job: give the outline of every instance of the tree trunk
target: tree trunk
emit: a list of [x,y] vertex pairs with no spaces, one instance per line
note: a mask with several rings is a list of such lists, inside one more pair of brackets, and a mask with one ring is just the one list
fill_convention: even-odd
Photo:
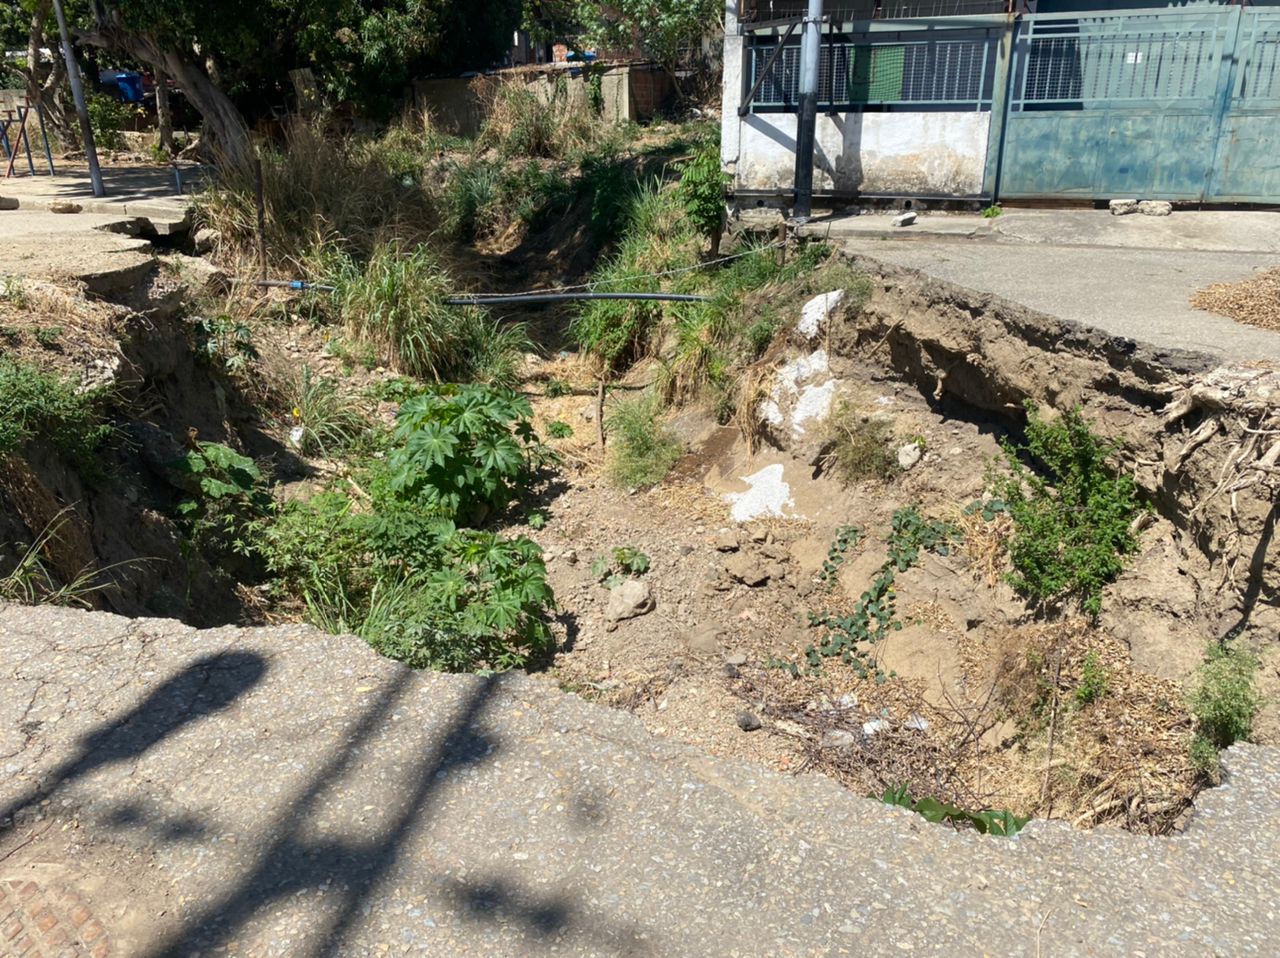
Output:
[[169,95],[167,86],[168,80],[167,74],[157,69],[154,74],[158,136],[161,149],[171,157],[174,152],[172,114],[170,107]]
[[202,117],[201,153],[208,160],[222,165],[248,167],[253,160],[248,127],[239,111],[222,90],[212,81],[192,50],[186,51],[161,46],[153,37],[124,30],[109,17],[99,14],[97,33],[80,35],[80,41],[94,46],[114,48],[137,60],[150,64],[156,72],[169,75]]
[[[67,77],[65,61],[59,52],[60,46],[57,36],[46,35],[45,27],[48,23],[51,10],[48,2],[35,7],[29,30],[26,68],[20,71],[29,101],[39,109],[45,127],[59,142],[64,150],[73,150],[82,146],[73,107],[66,101],[65,86]],[[50,61],[44,61],[41,54],[43,47],[54,51]]]

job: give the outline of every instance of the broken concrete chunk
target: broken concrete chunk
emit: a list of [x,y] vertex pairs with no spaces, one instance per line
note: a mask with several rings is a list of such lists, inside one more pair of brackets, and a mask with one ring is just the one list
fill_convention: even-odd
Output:
[[65,214],[75,214],[82,212],[82,207],[78,204],[68,200],[57,200],[50,204],[49,209],[51,212]]
[[1138,203],[1138,211],[1143,214],[1153,216],[1167,216],[1171,215],[1173,208],[1171,203],[1167,201],[1159,201],[1145,200]]
[[839,305],[844,296],[844,290],[840,289],[819,295],[808,301],[802,309],[801,317],[797,325],[797,331],[807,339],[814,339],[822,325]]
[[911,468],[919,462],[922,456],[922,452],[918,444],[911,442],[900,446],[897,451],[897,461],[900,468],[907,470]]
[[611,623],[640,616],[652,611],[655,605],[651,589],[648,583],[637,579],[628,579],[611,589],[605,616],[607,621]]
[[1139,200],[1126,198],[1127,199],[1114,199],[1110,200],[1109,205],[1110,212],[1114,215],[1125,215],[1137,212],[1139,208]]
[[913,211],[906,211],[894,217],[891,221],[891,225],[895,227],[906,227],[915,224],[917,219],[917,214]]

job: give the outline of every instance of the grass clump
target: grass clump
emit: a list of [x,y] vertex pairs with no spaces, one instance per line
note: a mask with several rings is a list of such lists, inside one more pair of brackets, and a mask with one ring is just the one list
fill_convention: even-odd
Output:
[[846,485],[868,480],[884,481],[892,478],[899,471],[893,441],[892,424],[888,419],[860,414],[854,405],[847,400],[840,400],[825,422],[825,438],[830,447],[826,457],[827,464]]
[[[990,476],[991,492],[1004,501],[1015,525],[1008,547],[1013,569],[1008,581],[1039,604],[1059,603],[1074,597],[1085,611],[1095,616],[1101,608],[1102,590],[1123,569],[1124,557],[1136,551],[1137,543],[1129,525],[1143,507],[1138,501],[1136,485],[1131,477],[1117,474],[1107,463],[1117,446],[1095,434],[1077,407],[1052,422],[1041,417],[1033,404],[1028,403],[1027,443],[1020,449],[1005,441],[1004,456],[1009,474]],[[1025,453],[1044,469],[1044,477],[1023,466],[1019,453]]]
[[288,383],[286,398],[289,406],[295,443],[304,454],[326,455],[352,447],[368,429],[368,423],[350,396],[344,394],[334,380],[314,374],[309,366],[304,365],[299,375]]
[[1080,677],[1075,690],[1075,700],[1081,706],[1087,706],[1099,700],[1106,694],[1109,683],[1109,676],[1101,661],[1099,653],[1094,649],[1085,654],[1081,666]]
[[[387,152],[372,141],[329,137],[321,126],[298,121],[288,127],[283,147],[261,152],[267,258],[271,266],[292,276],[297,263],[306,261],[315,245],[338,241],[348,254],[363,260],[379,245],[394,239],[406,245],[425,240],[436,225],[436,206],[429,192],[398,164],[389,163]],[[198,201],[199,222],[220,232],[220,244],[238,257],[256,256],[256,177],[253,168],[229,165],[219,169],[217,179]]]
[[504,158],[526,157],[563,158],[591,143],[600,132],[601,121],[593,111],[582,109],[570,102],[567,85],[561,80],[554,84],[545,98],[532,86],[519,78],[498,83],[489,99],[486,120],[477,141],[479,147],[493,149]]
[[661,399],[653,392],[613,402],[606,423],[609,429],[610,447],[607,469],[610,480],[620,488],[631,489],[650,487],[662,481],[683,452],[683,445],[678,436],[660,419]]
[[50,443],[84,469],[92,467],[98,449],[113,431],[105,421],[101,407],[102,394],[98,391],[81,392],[73,381],[44,373],[31,364],[0,356],[0,455],[12,453],[25,443],[34,440]]
[[387,363],[403,373],[438,382],[475,382],[506,385],[514,382],[523,353],[533,348],[522,324],[503,325],[480,308],[445,304],[445,300],[458,290],[454,281],[426,244],[406,249],[394,241],[376,247],[370,259],[362,263],[339,251],[330,251],[328,271],[336,288],[333,301],[350,336],[374,346]]

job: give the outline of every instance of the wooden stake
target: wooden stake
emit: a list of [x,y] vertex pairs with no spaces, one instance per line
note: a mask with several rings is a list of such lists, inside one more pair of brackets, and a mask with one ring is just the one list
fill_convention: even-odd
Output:
[[265,226],[265,211],[264,186],[261,156],[255,156],[255,180],[257,224],[257,246],[260,274],[260,278],[267,279],[267,268]]
[[605,382],[603,377],[598,381],[596,412],[596,418],[597,422],[599,443],[601,448],[604,449],[606,442],[606,437],[604,421]]

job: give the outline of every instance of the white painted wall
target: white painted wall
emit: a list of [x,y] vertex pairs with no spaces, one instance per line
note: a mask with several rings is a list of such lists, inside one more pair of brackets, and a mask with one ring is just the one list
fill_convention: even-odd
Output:
[[[819,115],[817,120],[814,183],[817,190],[964,196],[982,193],[991,115],[986,112],[960,112],[902,112]],[[745,38],[738,36],[737,0],[727,0],[722,111],[722,161],[736,189],[789,191],[794,183],[794,148],[797,118],[795,113],[760,113],[739,117],[737,112],[744,92]]]

